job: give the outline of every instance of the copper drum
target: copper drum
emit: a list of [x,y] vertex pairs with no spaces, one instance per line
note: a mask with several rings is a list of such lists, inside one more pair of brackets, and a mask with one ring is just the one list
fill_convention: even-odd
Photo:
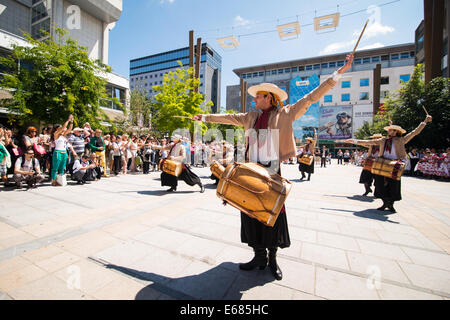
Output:
[[373,166],[373,164],[375,160],[375,158],[371,157],[369,157],[364,160],[364,167],[363,165],[364,170],[371,171]]
[[300,157],[301,156],[297,157],[297,161],[300,163],[302,163],[309,166],[310,165],[311,165],[314,160],[314,156],[311,154],[304,154]]
[[255,163],[240,163],[236,162],[228,165],[222,175],[218,185],[216,194],[220,198],[249,216],[258,220],[267,226],[273,227],[288,195],[292,187],[292,183],[269,169]]
[[175,161],[166,159],[162,159],[160,163],[160,169],[168,174],[178,177],[181,173],[182,171],[182,163],[180,162]]
[[222,174],[225,170],[225,167],[221,165],[218,161],[214,160],[211,165],[210,168],[211,171],[214,176],[219,179],[221,178]]
[[381,158],[377,158],[374,162],[371,172],[374,174],[386,177],[395,180],[400,180],[404,170],[406,166],[406,164],[400,161]]

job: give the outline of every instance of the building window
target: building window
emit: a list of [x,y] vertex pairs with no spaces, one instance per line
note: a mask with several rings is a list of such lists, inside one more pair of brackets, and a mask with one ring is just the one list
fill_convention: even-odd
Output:
[[281,74],[285,71],[282,69],[278,69],[277,73],[280,74]]
[[330,62],[329,64],[329,68],[335,68],[336,66],[336,62]]
[[363,64],[371,63],[369,62],[371,61],[370,58],[363,58]]
[[342,85],[341,88],[350,88],[351,86],[351,81],[342,81]]
[[291,70],[291,72],[297,72],[298,71],[298,67],[292,67]]
[[384,99],[388,98],[389,92],[390,91],[381,91],[380,96],[380,98]]
[[286,73],[290,73],[291,69],[289,68],[285,68],[284,71]]
[[391,60],[398,60],[399,58],[399,54],[391,54]]
[[322,63],[321,66],[321,68],[328,68],[328,63]]
[[314,65],[313,66],[314,71],[315,70],[320,69],[320,64],[316,64]]
[[378,56],[370,58],[372,59],[372,63],[377,62],[381,61],[380,60],[380,57]]
[[354,64],[357,65],[361,64],[362,63],[362,59],[360,58],[356,58],[358,59],[354,59]]
[[259,76],[261,77],[264,76],[264,72],[259,72]]
[[272,70],[271,73],[273,75],[277,74],[277,70]]
[[361,92],[360,95],[360,99],[358,100],[369,100],[369,93],[367,92]]
[[400,75],[400,83],[404,82],[408,82],[410,79],[410,75],[408,74],[404,75]]
[[408,52],[403,52],[405,53],[401,53],[400,57],[401,59],[405,59],[410,58],[410,53]]
[[270,76],[271,72],[270,71],[266,71],[266,76]]
[[331,103],[332,101],[332,95],[325,95],[324,98],[324,102],[327,103]]
[[348,93],[344,93],[346,94],[342,94],[341,97],[341,101],[344,102],[350,101],[350,94]]
[[253,74],[252,72],[252,77],[257,77],[258,75],[257,71],[256,73],[255,71]]
[[381,61],[388,61],[389,59],[389,55],[382,55],[381,57]]
[[311,65],[307,65],[306,68],[306,70],[312,70],[313,68],[313,66]]
[[299,66],[299,71],[304,71],[305,69],[305,67],[303,66]]
[[346,61],[338,61],[337,64],[338,67],[343,66],[344,66],[345,62]]
[[385,85],[389,84],[389,76],[385,77],[381,77],[380,82],[381,85]]
[[360,79],[360,85],[361,87],[368,86],[369,86],[369,78],[363,78],[365,79]]

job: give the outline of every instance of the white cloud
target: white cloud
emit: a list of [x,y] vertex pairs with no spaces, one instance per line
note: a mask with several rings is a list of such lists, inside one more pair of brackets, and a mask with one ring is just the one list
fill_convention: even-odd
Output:
[[250,24],[252,22],[249,20],[245,19],[238,15],[238,16],[235,17],[233,26],[237,27],[238,26],[245,26]]
[[[363,37],[367,39],[382,35],[386,35],[387,33],[391,33],[395,31],[394,27],[383,25],[378,22],[374,22],[370,24],[369,24],[366,29],[364,34]],[[354,37],[359,37],[360,31],[356,30],[353,34]]]
[[160,3],[163,4],[169,2],[167,3],[172,3],[176,0],[160,0]]
[[384,47],[385,45],[379,42],[378,42],[364,46],[357,48],[360,50],[364,50],[378,48]]
[[345,49],[349,49],[350,48],[356,43],[356,39],[355,39],[348,41],[331,43],[331,44],[327,46],[322,50],[320,51],[320,55],[327,55],[332,54],[338,52],[345,51]]

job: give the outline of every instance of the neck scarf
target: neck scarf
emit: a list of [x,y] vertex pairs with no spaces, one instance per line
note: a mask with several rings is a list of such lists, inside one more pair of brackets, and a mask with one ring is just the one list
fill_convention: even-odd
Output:
[[389,152],[390,153],[391,153],[392,143],[393,138],[391,137],[390,137],[386,140],[385,145],[385,150]]

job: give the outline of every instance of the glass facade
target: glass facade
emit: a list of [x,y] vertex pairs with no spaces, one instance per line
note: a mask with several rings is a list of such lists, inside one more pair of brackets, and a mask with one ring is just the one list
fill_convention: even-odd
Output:
[[358,100],[369,100],[369,93],[367,92],[361,92],[360,95],[360,99]]
[[327,103],[331,103],[332,101],[332,95],[325,95],[324,98],[324,102]]
[[360,79],[360,85],[361,87],[368,86],[369,86],[369,78],[363,78],[365,79]]
[[342,88],[350,88],[351,86],[351,81],[342,81]]
[[344,102],[350,101],[350,94],[348,93],[344,93],[346,94],[341,94],[341,101]]
[[410,79],[410,75],[408,74],[404,75],[400,75],[400,82],[408,82]]

